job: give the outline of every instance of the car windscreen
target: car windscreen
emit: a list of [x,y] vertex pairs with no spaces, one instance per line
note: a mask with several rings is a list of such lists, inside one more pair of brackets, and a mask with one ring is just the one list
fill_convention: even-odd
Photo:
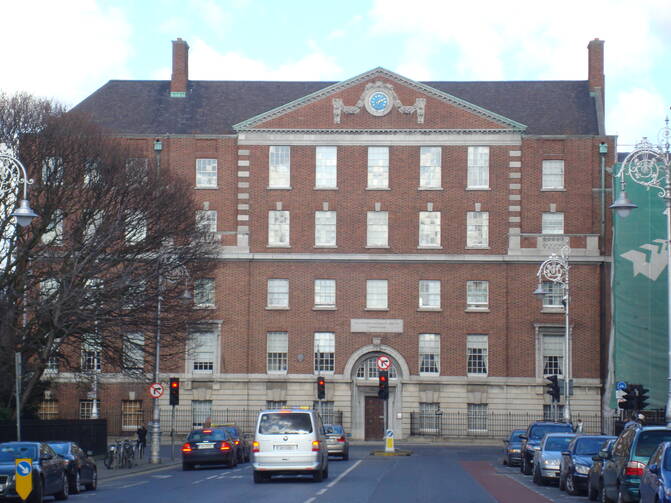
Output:
[[537,425],[532,428],[530,434],[530,438],[536,440],[540,440],[546,433],[565,432],[569,432],[573,429],[567,424],[553,424],[551,425]]
[[520,442],[521,440],[520,435],[524,434],[524,431],[522,430],[518,431],[513,431],[509,439],[512,442]]
[[561,451],[565,450],[572,439],[571,437],[549,437],[546,441],[544,447],[544,451]]
[[327,434],[344,435],[344,430],[342,426],[340,425],[336,425],[326,424],[328,425],[324,425],[325,433]]
[[305,413],[277,412],[279,413],[263,413],[260,419],[258,432],[261,434],[303,434],[312,433],[313,429],[311,419],[309,414]]
[[49,443],[50,446],[57,454],[62,455],[67,455],[68,453],[68,445],[70,444],[64,443]]
[[18,458],[24,458],[37,459],[37,450],[35,446],[31,445],[16,445],[8,446],[4,445],[0,447],[0,462],[12,462]]
[[593,437],[591,438],[587,437],[576,440],[575,453],[578,455],[592,456],[597,455],[599,451],[604,445],[604,439],[599,437]]
[[225,431],[221,430],[204,430],[200,431],[192,431],[187,440],[194,442],[221,441],[228,440],[228,435]]
[[649,458],[661,442],[671,441],[671,430],[649,430],[647,431],[641,431],[638,438],[636,446],[635,456]]

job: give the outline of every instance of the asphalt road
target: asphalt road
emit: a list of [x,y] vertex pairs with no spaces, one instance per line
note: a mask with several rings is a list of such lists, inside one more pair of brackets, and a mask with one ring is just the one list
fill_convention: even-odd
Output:
[[101,480],[97,491],[71,496],[71,501],[93,501],[101,503],[214,503],[231,502],[254,503],[362,503],[401,502],[512,503],[587,502],[585,497],[569,497],[555,486],[543,487],[534,486],[529,476],[522,475],[517,468],[502,466],[500,462],[501,448],[485,446],[452,446],[424,445],[402,446],[412,451],[412,456],[379,457],[370,454],[381,446],[357,445],[350,448],[350,461],[331,459],[329,463],[329,479],[317,484],[307,477],[275,477],[267,484],[253,484],[251,467],[248,462],[232,469],[219,466],[183,472],[180,465],[171,465],[125,474],[121,472]]

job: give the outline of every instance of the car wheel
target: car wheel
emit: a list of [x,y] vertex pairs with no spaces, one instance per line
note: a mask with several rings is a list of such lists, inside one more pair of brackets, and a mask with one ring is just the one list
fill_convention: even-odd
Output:
[[228,468],[232,468],[236,467],[238,463],[237,456],[237,455],[230,457],[227,464]]
[[349,452],[350,451],[346,450],[343,455],[342,458],[343,461],[345,461],[349,460]]
[[194,466],[190,463],[184,462],[183,461],[182,466],[183,471],[190,471],[194,469]]
[[532,473],[532,467],[525,454],[523,458],[522,469],[523,474],[527,475],[531,475]]
[[70,481],[70,486],[69,490],[71,494],[79,494],[80,492],[81,481],[80,478],[80,474],[79,470],[75,470],[75,471]]
[[578,491],[575,485],[575,481],[573,475],[568,474],[566,478],[565,484],[566,486],[566,490],[569,495],[574,496],[578,495]]
[[322,470],[318,470],[314,472],[313,473],[313,481],[316,482],[322,482],[324,477],[324,471]]
[[88,491],[95,491],[97,488],[97,470],[93,469],[91,477],[91,482],[87,484],[84,484],[85,489]]
[[63,472],[62,477],[62,487],[61,491],[55,494],[54,495],[55,499],[58,500],[64,500],[68,499],[69,495],[69,485],[67,476],[65,472]]
[[257,471],[254,471],[253,474],[254,483],[260,484],[266,482],[269,478],[265,473]]
[[562,476],[560,471],[560,478],[559,476],[558,486],[561,492],[566,490],[566,477]]
[[594,488],[594,484],[590,477],[589,479],[588,477],[587,490],[587,495],[588,499],[592,501],[596,501],[599,495],[599,494],[598,490]]
[[547,485],[547,479],[544,478],[541,474],[540,467],[534,466],[533,475],[533,482],[538,485],[543,486]]
[[600,492],[600,502],[603,503],[613,503],[612,501],[607,495],[605,487],[604,488],[603,483]]

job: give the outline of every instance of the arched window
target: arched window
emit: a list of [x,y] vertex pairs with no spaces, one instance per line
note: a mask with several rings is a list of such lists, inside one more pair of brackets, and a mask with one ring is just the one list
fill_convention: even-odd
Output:
[[[357,369],[356,376],[357,379],[378,379],[378,370],[376,361],[378,356],[373,356],[363,361]],[[392,364],[389,369],[389,379],[397,379],[397,374],[394,365]]]

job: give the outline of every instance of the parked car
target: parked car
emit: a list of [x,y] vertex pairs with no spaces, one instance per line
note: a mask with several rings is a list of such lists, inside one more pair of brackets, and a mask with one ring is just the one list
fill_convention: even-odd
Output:
[[32,460],[33,488],[27,500],[30,503],[41,503],[44,496],[53,495],[56,500],[66,500],[69,496],[69,487],[66,473],[65,460],[57,455],[55,451],[48,445],[42,442],[8,442],[0,444],[0,499],[10,498],[14,500],[18,498],[15,487],[16,459],[26,458]]
[[596,501],[601,492],[602,482],[602,471],[604,459],[609,455],[616,437],[611,440],[606,441],[596,455],[592,457],[593,463],[589,470],[587,480],[587,495],[590,500]]
[[349,441],[343,426],[339,424],[325,424],[324,427],[326,437],[328,454],[331,455],[339,455],[344,460],[349,460]]
[[252,462],[254,482],[261,483],[269,480],[272,475],[281,474],[311,474],[315,482],[319,482],[328,477],[328,454],[324,428],[318,413],[313,409],[292,408],[264,410],[259,413],[252,450],[253,458]]
[[520,470],[527,475],[531,475],[533,467],[533,461],[535,452],[539,449],[540,443],[546,433],[569,433],[573,432],[572,426],[567,423],[563,423],[543,421],[538,421],[530,424],[524,434],[519,437],[522,439],[521,448],[521,457]]
[[649,462],[644,471],[640,484],[640,499],[641,503],[671,503],[671,442],[666,441],[660,444],[650,458]]
[[226,429],[232,437],[237,449],[238,455],[238,462],[240,463],[249,462],[251,455],[251,447],[248,440],[243,436],[239,432],[238,428],[233,425],[222,425],[221,428]]
[[193,470],[197,465],[214,464],[225,464],[229,467],[236,467],[238,460],[238,451],[233,439],[227,429],[220,428],[204,428],[191,431],[181,449],[182,455],[182,466],[183,470]]
[[560,464],[560,473],[559,486],[560,490],[566,490],[569,495],[577,495],[586,491],[587,487],[587,477],[590,469],[594,461],[593,458],[599,451],[603,444],[609,440],[613,440],[617,437],[601,435],[577,435],[569,444],[566,450],[562,452],[562,456]]
[[623,431],[616,440],[610,453],[606,459],[602,471],[602,490],[601,501],[607,503],[617,500],[619,502],[637,502],[640,496],[639,487],[642,475],[650,457],[660,443],[671,440],[671,428],[660,426],[630,426]]
[[66,473],[68,477],[69,487],[70,494],[78,494],[82,485],[84,485],[85,489],[91,491],[96,490],[97,486],[97,466],[92,457],[92,452],[85,452],[77,443],[69,441],[50,441],[46,443],[61,457],[66,460]]
[[547,433],[542,439],[538,450],[535,451],[533,462],[533,482],[539,485],[547,485],[550,481],[559,479],[561,454],[567,447],[571,440],[575,437],[575,433]]
[[511,466],[517,465],[521,463],[521,450],[520,452],[522,441],[521,437],[525,432],[526,430],[521,429],[511,430],[510,436],[503,440],[504,448],[503,464]]

